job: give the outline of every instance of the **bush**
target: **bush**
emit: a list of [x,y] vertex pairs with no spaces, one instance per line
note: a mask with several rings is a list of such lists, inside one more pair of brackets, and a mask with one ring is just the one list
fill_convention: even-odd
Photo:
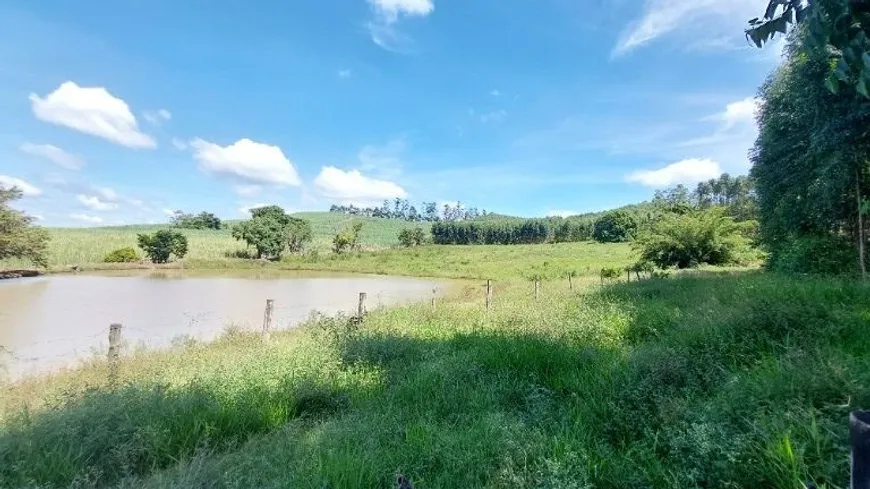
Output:
[[32,225],[35,219],[11,207],[10,203],[22,197],[22,191],[16,187],[6,188],[0,184],[0,260],[11,258],[27,259],[36,265],[44,267],[48,265],[48,243],[50,238],[48,233],[45,229]]
[[695,267],[702,264],[721,265],[739,263],[751,250],[750,241],[747,235],[754,227],[754,221],[736,223],[733,218],[727,216],[724,208],[711,208],[706,210],[691,212],[684,214],[664,214],[639,236],[635,244],[641,252],[641,260],[654,264],[661,268],[677,267],[681,269]]
[[638,226],[636,219],[630,214],[624,211],[612,211],[605,214],[596,221],[593,227],[592,236],[596,241],[606,243],[619,242],[623,242],[631,240],[637,232]]
[[103,261],[106,263],[125,263],[138,262],[141,258],[133,247],[127,247],[114,250],[106,254]]
[[188,242],[186,236],[178,232],[167,230],[160,230],[152,235],[144,234],[138,234],[138,244],[153,263],[167,263],[173,254],[179,259],[183,258],[186,254],[188,250]]
[[423,245],[426,241],[426,233],[421,227],[411,229],[404,229],[399,232],[398,239],[401,245],[407,247],[418,246]]
[[854,271],[857,258],[854,245],[846,238],[827,235],[794,237],[771,254],[767,265],[773,270],[790,273],[809,273],[827,275],[836,275]]
[[363,225],[360,221],[352,224],[349,228],[347,227],[337,233],[333,239],[333,251],[337,254],[341,254],[348,251],[357,250],[359,247],[359,243],[360,235]]

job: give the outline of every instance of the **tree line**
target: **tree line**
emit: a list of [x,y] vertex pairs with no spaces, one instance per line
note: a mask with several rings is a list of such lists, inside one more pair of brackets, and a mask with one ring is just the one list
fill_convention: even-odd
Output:
[[452,205],[444,203],[440,208],[436,202],[421,202],[419,210],[407,199],[397,198],[391,201],[386,199],[380,207],[360,207],[353,205],[334,205],[330,206],[330,212],[357,216],[395,219],[399,219],[414,222],[430,222],[471,220],[488,215],[485,209],[481,211],[474,207],[465,207],[459,202]]

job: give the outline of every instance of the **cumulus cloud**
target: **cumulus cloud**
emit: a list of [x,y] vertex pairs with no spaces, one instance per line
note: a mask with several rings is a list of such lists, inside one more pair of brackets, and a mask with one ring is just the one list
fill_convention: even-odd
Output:
[[743,30],[748,20],[763,13],[764,4],[755,0],[646,0],[641,16],[631,23],[621,34],[611,54],[618,56],[651,43],[659,38],[681,32],[686,34],[686,46],[696,46],[706,43],[705,47],[713,47],[708,40],[713,39],[718,47],[732,49],[737,46],[743,36]]
[[84,165],[84,161],[78,156],[71,154],[60,148],[49,144],[37,144],[26,142],[20,146],[20,150],[25,153],[45,159],[61,167],[71,170],[80,170]]
[[22,193],[23,196],[32,197],[38,196],[42,194],[42,190],[22,179],[5,175],[0,175],[0,187],[6,188],[8,189],[14,187],[18,188]]
[[679,184],[692,184],[718,177],[723,172],[718,162],[710,159],[701,159],[693,158],[679,161],[656,170],[640,170],[633,172],[626,177],[627,181],[654,188],[664,188]]
[[346,202],[361,203],[374,203],[387,199],[407,197],[407,192],[401,187],[393,182],[371,178],[363,175],[357,170],[346,171],[332,166],[323,167],[314,181],[315,185],[324,196]]
[[348,69],[343,69],[338,72],[338,76],[341,78],[348,78],[352,76],[352,70]]
[[74,213],[69,215],[69,217],[77,221],[78,221],[90,224],[98,224],[103,222],[102,218],[98,216],[94,216],[82,213]]
[[739,124],[754,124],[756,114],[758,110],[760,102],[758,98],[754,97],[747,97],[747,98],[727,104],[723,112],[709,117],[705,120],[719,121],[723,123],[721,130],[727,130]]
[[242,139],[231,145],[225,147],[200,139],[194,139],[189,143],[194,152],[194,158],[198,162],[199,168],[205,172],[225,176],[240,181],[244,184],[253,185],[299,186],[301,184],[297,171],[289,159],[285,156],[280,147],[256,142],[249,139]]
[[103,200],[98,196],[94,195],[89,195],[79,194],[76,198],[81,204],[90,209],[96,211],[105,211],[117,209],[118,204],[114,202],[110,202]]
[[373,42],[384,49],[398,53],[408,52],[414,41],[396,29],[395,25],[401,17],[424,17],[434,12],[434,2],[430,0],[367,0],[375,13],[375,19],[367,24],[370,36]]
[[32,93],[29,97],[34,115],[40,120],[62,126],[105,139],[130,148],[153,148],[157,146],[154,139],[139,131],[136,119],[125,101],[114,96],[102,87],[82,87],[71,81],[66,81],[44,98]]
[[143,114],[143,118],[147,121],[153,125],[158,126],[167,121],[171,120],[172,116],[171,112],[165,109],[160,109],[156,111],[145,111]]

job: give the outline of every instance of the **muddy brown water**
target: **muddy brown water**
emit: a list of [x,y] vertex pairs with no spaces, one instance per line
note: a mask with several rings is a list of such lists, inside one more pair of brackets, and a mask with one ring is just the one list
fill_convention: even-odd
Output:
[[262,328],[266,299],[275,300],[273,329],[294,327],[315,311],[328,315],[356,312],[360,292],[366,292],[368,309],[431,298],[433,286],[443,290],[446,284],[433,280],[379,276],[300,272],[202,271],[135,271],[126,272],[53,275],[0,281],[0,380],[13,380],[29,375],[71,366],[92,355],[105,355],[108,342],[108,330],[111,323],[122,323],[124,343],[138,347],[166,347],[181,338],[213,339],[231,326],[258,331]]

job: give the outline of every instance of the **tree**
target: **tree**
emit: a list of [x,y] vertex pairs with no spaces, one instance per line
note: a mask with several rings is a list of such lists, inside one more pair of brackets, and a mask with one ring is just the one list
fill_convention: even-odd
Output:
[[748,236],[756,224],[752,221],[737,224],[732,217],[727,215],[725,207],[713,207],[705,210],[693,211],[682,214],[672,213],[663,215],[650,226],[639,234],[633,246],[641,252],[641,262],[651,263],[661,268],[677,267],[681,269],[695,267],[702,264],[721,265],[736,263],[752,249]]
[[360,222],[356,222],[349,226],[347,226],[336,234],[333,239],[333,251],[337,254],[341,254],[348,251],[356,250],[359,248],[360,234],[364,224]]
[[184,213],[182,210],[176,210],[170,220],[173,225],[177,227],[189,229],[209,229],[220,230],[222,226],[221,220],[211,213],[206,212],[202,212],[197,215]]
[[145,234],[138,234],[138,245],[153,263],[167,263],[173,254],[179,259],[183,258],[187,254],[188,248],[188,242],[186,236],[178,232],[169,230],[160,230],[151,235]]
[[[796,266],[788,260],[781,260],[780,256],[796,257],[802,255],[794,250],[805,249],[806,240],[821,239],[825,242],[841,242],[844,238],[854,243],[857,267],[863,273],[866,269],[864,254],[866,239],[863,211],[868,188],[867,164],[870,153],[870,101],[852,91],[833,92],[824,88],[821,82],[828,74],[831,62],[828,49],[809,48],[799,35],[795,35],[786,60],[760,90],[759,135],[751,155],[753,166],[751,173],[756,185],[760,226],[760,239],[769,252],[771,265],[790,262],[789,269],[796,270]],[[808,264],[808,270],[820,268]]]
[[631,240],[636,233],[638,228],[637,220],[626,211],[618,210],[609,212],[600,217],[595,223],[593,227],[593,237],[596,241],[603,242],[622,242]]
[[426,241],[426,233],[422,228],[418,227],[413,229],[408,228],[401,230],[398,234],[398,239],[401,245],[407,247],[418,246],[423,245]]
[[759,48],[773,39],[777,33],[785,35],[790,24],[803,24],[807,26],[801,42],[811,49],[821,49],[828,53],[832,62],[828,65],[824,77],[816,82],[823,82],[831,92],[838,93],[842,84],[853,87],[855,91],[865,98],[870,98],[870,5],[866,0],[768,0],[768,5],[762,17],[751,19],[745,36]]
[[7,188],[0,186],[0,259],[15,258],[30,260],[33,264],[43,267],[47,266],[47,250],[49,239],[48,233],[42,228],[33,225],[34,218],[10,207],[10,203],[22,197],[22,193],[17,187]]
[[256,250],[257,259],[267,258],[266,259],[278,260],[286,248],[295,253],[303,250],[305,245],[311,241],[312,235],[311,225],[308,221],[289,216],[280,206],[266,206],[250,210],[253,218],[242,222],[233,227],[232,234],[235,239],[245,241],[248,246],[253,246]]

